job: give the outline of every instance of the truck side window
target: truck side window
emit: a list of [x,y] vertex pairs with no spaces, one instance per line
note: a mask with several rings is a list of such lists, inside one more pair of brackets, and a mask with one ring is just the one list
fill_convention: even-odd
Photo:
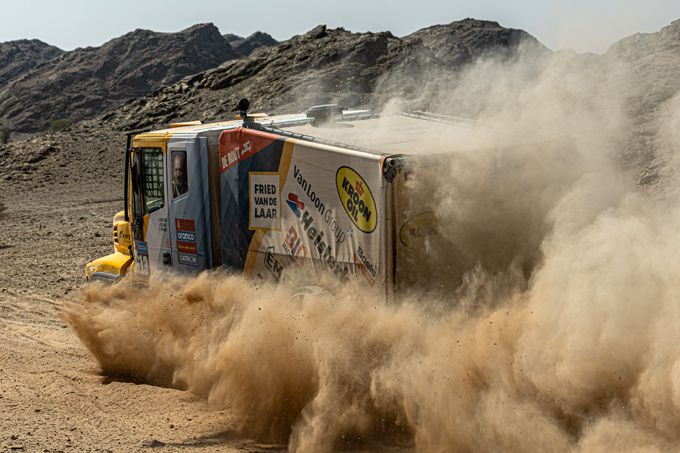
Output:
[[131,162],[131,179],[133,211],[133,215],[137,220],[137,217],[142,215],[141,195],[140,186],[140,157],[136,151],[133,155]]
[[172,151],[173,180],[172,184],[173,190],[173,197],[177,197],[187,192],[188,190],[186,151]]
[[145,148],[142,155],[143,171],[143,185],[146,213],[150,213],[164,206],[163,173],[163,154],[161,149],[157,148]]

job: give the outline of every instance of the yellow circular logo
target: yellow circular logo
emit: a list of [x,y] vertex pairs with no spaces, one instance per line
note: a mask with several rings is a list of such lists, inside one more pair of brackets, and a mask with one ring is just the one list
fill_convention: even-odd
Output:
[[377,225],[377,215],[375,202],[371,190],[364,180],[356,171],[349,167],[343,166],[338,169],[336,173],[336,184],[339,197],[345,210],[352,221],[361,232],[370,233],[374,231]]

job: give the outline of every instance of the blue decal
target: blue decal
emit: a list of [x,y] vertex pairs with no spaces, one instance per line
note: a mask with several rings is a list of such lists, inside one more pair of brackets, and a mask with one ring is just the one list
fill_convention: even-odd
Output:
[[289,193],[288,195],[288,199],[286,202],[290,208],[297,217],[301,217],[302,213],[304,209],[304,203],[298,199],[297,194]]
[[140,241],[135,241],[135,247],[138,255],[148,255],[148,246],[146,242]]

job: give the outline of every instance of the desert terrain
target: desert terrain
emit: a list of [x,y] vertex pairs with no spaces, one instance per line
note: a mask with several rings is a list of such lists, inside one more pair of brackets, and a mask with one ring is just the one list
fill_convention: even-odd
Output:
[[109,233],[111,213],[121,208],[122,199],[104,190],[90,190],[65,185],[43,189],[3,188],[3,201],[8,204],[7,218],[3,223],[11,240],[3,240],[1,248],[3,267],[0,302],[2,308],[0,394],[2,437],[0,448],[4,451],[136,451],[161,447],[169,451],[279,451],[286,446],[261,444],[230,432],[230,417],[227,412],[211,410],[203,400],[189,392],[158,387],[102,373],[96,362],[57,313],[56,308],[66,301],[80,301],[83,284],[83,266],[87,259],[107,252],[111,248]]
[[[676,22],[655,33],[634,35],[613,45],[603,56],[549,50],[526,32],[504,28],[496,23],[466,19],[397,38],[388,32],[358,33],[321,26],[279,44],[263,33],[246,38],[224,35],[205,23],[173,35],[137,30],[99,47],[65,52],[39,42],[2,43],[0,57],[13,59],[0,72],[0,125],[7,143],[0,144],[0,356],[0,449],[4,451],[402,451],[605,451],[610,449],[677,450],[680,407],[675,402],[675,300],[680,286],[674,259],[677,249],[676,166],[680,53],[680,23]],[[463,264],[460,287],[444,298],[415,293],[397,307],[382,306],[350,292],[339,294],[326,311],[303,305],[291,321],[276,303],[277,289],[248,289],[232,277],[180,282],[129,298],[130,311],[123,306],[128,289],[86,289],[83,272],[87,260],[111,253],[111,217],[122,208],[124,133],[188,119],[212,120],[227,117],[236,101],[244,96],[269,113],[296,112],[315,104],[335,102],[354,107],[393,108],[394,103],[475,118],[496,126],[487,145],[502,136],[558,132],[556,124],[575,137],[575,159],[567,160],[529,151],[510,160],[495,153],[474,157],[415,187],[444,221],[440,235],[461,241],[428,250],[432,278],[446,279],[452,254]],[[252,334],[232,337],[216,315],[238,314]],[[229,287],[244,290],[242,301],[227,297]],[[16,55],[19,48],[33,52],[25,65]],[[196,317],[167,316],[166,306]],[[158,312],[159,324],[148,323],[149,310]],[[155,50],[161,49],[173,64],[167,66]],[[458,210],[462,195],[473,201]],[[291,338],[291,328],[305,333]]]

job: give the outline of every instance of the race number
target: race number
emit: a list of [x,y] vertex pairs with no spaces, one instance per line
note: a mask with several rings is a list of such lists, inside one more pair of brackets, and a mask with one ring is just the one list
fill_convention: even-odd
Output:
[[149,276],[149,264],[148,247],[146,243],[147,242],[137,241],[135,243],[135,265],[136,273],[140,275]]

